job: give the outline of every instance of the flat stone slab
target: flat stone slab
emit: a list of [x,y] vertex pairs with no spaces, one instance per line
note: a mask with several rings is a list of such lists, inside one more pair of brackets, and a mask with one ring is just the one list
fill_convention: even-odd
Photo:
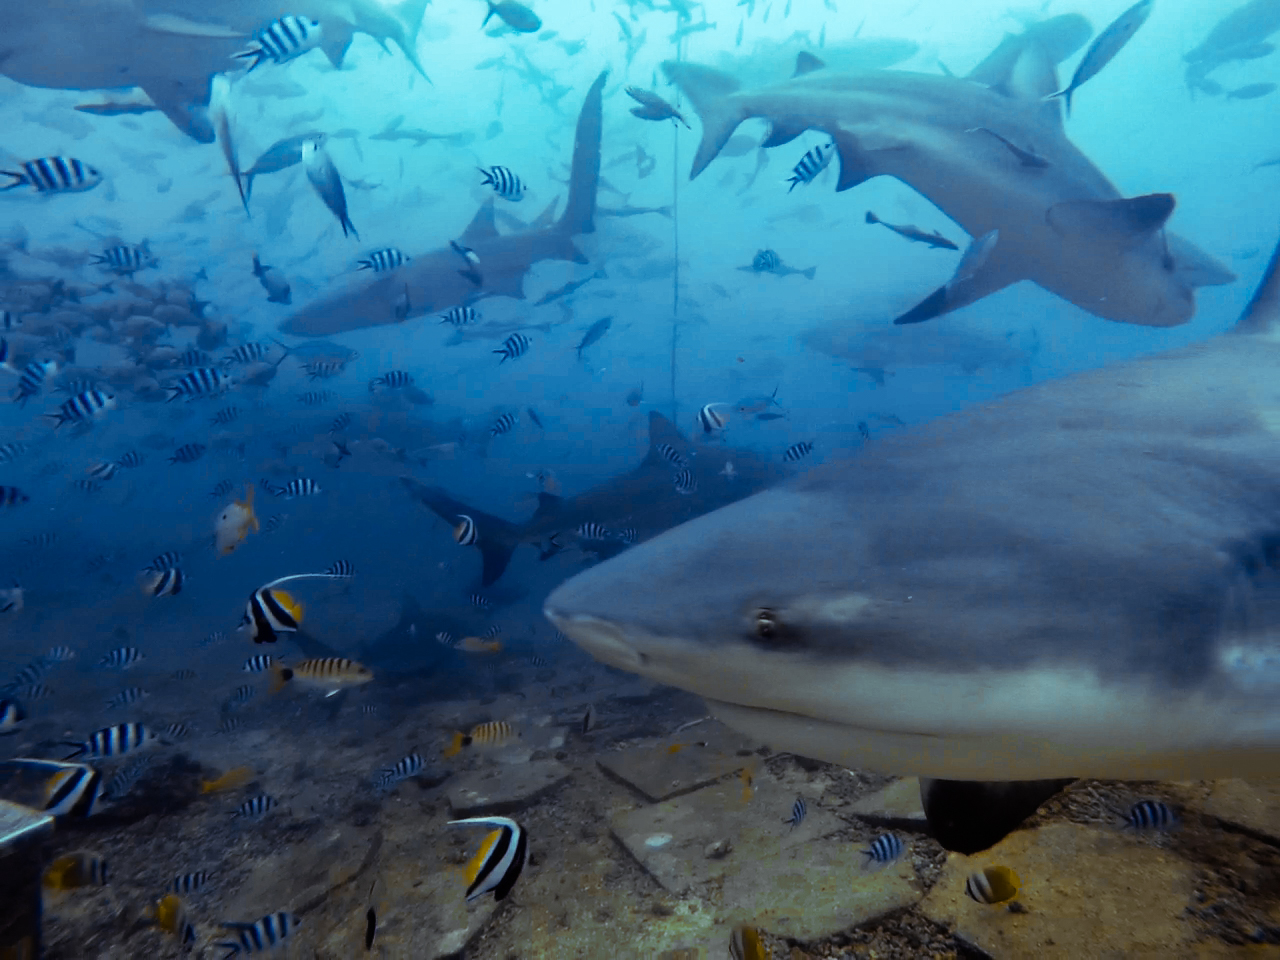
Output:
[[846,812],[874,820],[909,821],[923,825],[927,823],[921,800],[919,777],[904,777],[873,793],[854,801],[846,808]]
[[664,739],[610,753],[598,758],[599,765],[606,773],[631,787],[652,803],[692,791],[739,771],[750,762],[752,766],[758,765],[757,746],[715,720],[708,720]]
[[1251,781],[1232,779],[1210,782],[1207,786],[1207,794],[1190,801],[1188,805],[1216,818],[1234,823],[1280,842],[1280,780],[1263,780]]
[[505,765],[468,772],[454,778],[448,796],[451,810],[459,818],[496,814],[500,815],[520,812],[565,783],[572,776],[569,768],[555,760],[541,760],[519,765]]
[[[942,877],[919,908],[932,921],[954,930],[958,937],[997,959],[1052,956],[1099,957],[1178,957],[1191,955],[1196,934],[1183,912],[1192,897],[1196,867],[1157,845],[1149,835],[1056,822],[1034,830],[1016,831],[991,849],[974,856],[949,855]],[[975,902],[963,893],[967,876],[983,867],[1000,864],[1014,869],[1024,885],[1016,901],[1025,912],[1011,912],[1007,905],[989,906]]]
[[[907,857],[876,874],[864,873],[862,846],[854,842],[824,839],[848,827],[844,820],[818,806],[815,798],[808,797],[806,819],[794,829],[785,822],[796,798],[793,789],[761,774],[749,798],[740,779],[727,780],[690,793],[616,816],[611,824],[614,835],[659,884],[678,897],[691,893],[713,902],[716,916],[727,932],[736,923],[749,922],[779,934],[805,939],[818,939],[916,902],[922,895]],[[733,850],[719,859],[707,855],[708,845],[729,839]]]

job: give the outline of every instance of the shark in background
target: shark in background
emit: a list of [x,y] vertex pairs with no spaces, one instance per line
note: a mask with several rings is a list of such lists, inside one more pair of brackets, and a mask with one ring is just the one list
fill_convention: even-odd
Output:
[[1023,389],[990,403],[894,434],[856,455],[691,521],[573,578],[549,595],[544,611],[556,626],[604,663],[701,694],[722,721],[774,747],[854,768],[921,775],[932,824],[955,816],[930,799],[952,781],[974,781],[961,790],[987,820],[960,848],[989,846],[1064,778],[1199,779],[1277,774],[1280,764],[1280,484],[1275,467],[1280,404],[1280,250],[1278,246],[1254,300],[1235,330],[1204,343]]
[[663,71],[690,99],[702,123],[702,137],[692,163],[691,180],[704,171],[745,119],[764,118],[772,128],[762,147],[786,145],[810,129],[830,135],[839,159],[838,192],[879,176],[892,176],[916,189],[974,237],[951,280],[894,320],[899,324],[922,322],[960,308],[1027,279],[1098,317],[1126,323],[1163,327],[1186,323],[1195,311],[1195,288],[1232,282],[1234,274],[1165,226],[1176,205],[1172,195],[1160,192],[1126,199],[1066,136],[1058,100],[1049,99],[1059,88],[1056,66],[1089,35],[1078,14],[1050,19],[1008,39],[964,79],[899,71],[833,72],[811,53],[799,54],[794,77],[782,83],[745,91],[731,74],[693,62],[665,61]]
[[356,33],[365,33],[383,46],[392,41],[420,74],[426,77],[415,48],[427,0],[404,0],[396,5],[369,0],[297,0],[226,0],[213,6],[189,0],[78,0],[73,11],[62,5],[33,4],[4,0],[0,4],[0,74],[29,86],[75,90],[116,90],[137,87],[185,134],[205,144],[215,140],[214,125],[207,112],[213,75],[239,69],[233,56],[244,49],[254,33],[287,14],[310,18],[321,25],[321,48],[334,66],[339,66]]

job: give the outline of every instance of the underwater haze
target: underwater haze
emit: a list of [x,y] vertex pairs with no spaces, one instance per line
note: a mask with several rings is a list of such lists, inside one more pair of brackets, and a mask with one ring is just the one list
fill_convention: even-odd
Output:
[[0,97],[0,801],[52,816],[57,827],[37,845],[0,832],[0,863],[38,862],[39,890],[0,908],[0,957],[635,958],[1228,956],[1280,940],[1280,736],[1275,355],[1280,316],[1277,218],[1280,0],[996,3],[931,0],[342,0],[91,0],[42,5],[3,0]]

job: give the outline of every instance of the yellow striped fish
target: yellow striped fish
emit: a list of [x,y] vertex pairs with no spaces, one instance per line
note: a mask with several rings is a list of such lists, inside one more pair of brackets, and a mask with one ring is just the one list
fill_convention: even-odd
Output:
[[291,667],[283,665],[276,665],[273,692],[277,691],[290,682],[307,688],[325,691],[326,696],[331,696],[344,689],[369,683],[373,678],[373,671],[358,662],[342,657],[327,657],[304,660]]
[[500,747],[522,736],[512,725],[505,721],[491,721],[475,726],[468,735],[460,732],[454,734],[449,746],[442,753],[446,759],[458,754],[462,748],[476,744],[484,746]]

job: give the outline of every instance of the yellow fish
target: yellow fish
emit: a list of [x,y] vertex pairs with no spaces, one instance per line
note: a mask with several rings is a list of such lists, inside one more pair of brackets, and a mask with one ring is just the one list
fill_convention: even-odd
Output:
[[462,639],[457,645],[457,649],[471,653],[494,653],[501,652],[503,646],[501,641],[489,640],[475,636],[469,636]]
[[252,780],[255,774],[249,766],[239,766],[212,780],[203,781],[201,787],[201,794],[207,794],[237,788]]
[[492,721],[476,725],[469,734],[455,733],[449,745],[443,752],[444,758],[450,758],[458,754],[463,747],[478,744],[486,746],[502,746],[521,736],[512,725],[504,721]]
[[273,692],[279,691],[289,681],[302,686],[326,691],[326,696],[331,696],[348,687],[363,685],[373,680],[373,671],[358,662],[342,657],[328,657],[304,660],[292,667],[276,665]]
[[105,885],[108,881],[108,869],[106,861],[97,855],[83,851],[76,853],[65,855],[52,862],[43,875],[43,884],[46,889],[57,891],[64,891],[90,885]]
[[753,796],[753,773],[750,768],[745,767],[740,770],[739,775],[743,783],[742,800],[743,805],[749,803]]
[[1009,867],[996,865],[987,867],[970,875],[965,882],[965,894],[977,902],[990,905],[998,905],[1014,899],[1020,891],[1021,881],[1017,874]]
[[756,928],[745,925],[739,925],[732,931],[729,947],[730,956],[737,960],[771,960],[772,952],[766,949]]
[[180,898],[174,894],[169,894],[158,900],[147,912],[146,921],[177,937],[182,944],[193,943],[196,938],[194,926],[187,918],[184,905]]
[[260,525],[253,508],[254,487],[249,484],[244,501],[234,501],[222,511],[215,522],[214,528],[216,549],[219,556],[224,556],[232,553],[251,531],[260,531]]

